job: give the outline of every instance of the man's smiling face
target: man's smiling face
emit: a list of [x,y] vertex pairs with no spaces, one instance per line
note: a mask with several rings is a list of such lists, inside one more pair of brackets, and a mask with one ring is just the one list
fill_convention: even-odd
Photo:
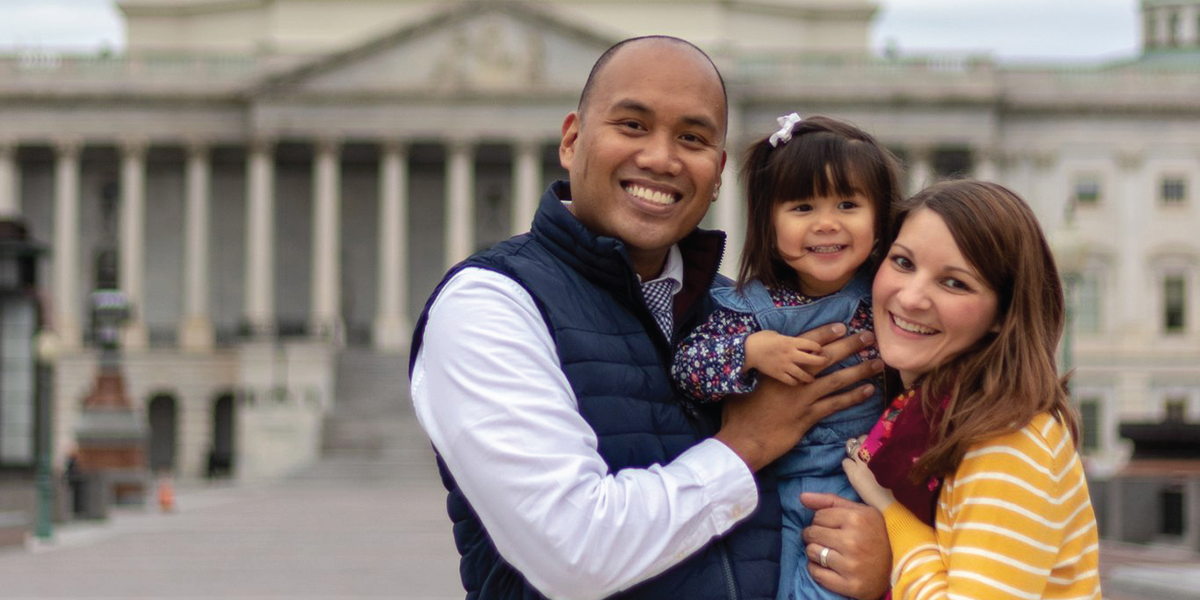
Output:
[[660,40],[641,40],[619,49],[598,75],[581,113],[573,112],[564,120],[559,160],[570,175],[573,212],[592,232],[621,239],[626,245],[635,268],[644,279],[658,275],[668,249],[696,227],[711,204],[725,162],[724,141],[726,110],[724,94],[718,75],[705,57],[686,45]]

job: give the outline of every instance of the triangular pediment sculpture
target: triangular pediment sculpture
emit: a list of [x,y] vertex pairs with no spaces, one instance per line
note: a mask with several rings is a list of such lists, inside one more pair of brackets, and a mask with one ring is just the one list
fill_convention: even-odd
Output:
[[465,2],[452,5],[424,19],[400,25],[388,33],[347,50],[326,55],[264,81],[251,94],[255,95],[379,96],[448,95],[521,95],[579,89],[593,61],[615,40],[560,19],[546,8],[518,2]]

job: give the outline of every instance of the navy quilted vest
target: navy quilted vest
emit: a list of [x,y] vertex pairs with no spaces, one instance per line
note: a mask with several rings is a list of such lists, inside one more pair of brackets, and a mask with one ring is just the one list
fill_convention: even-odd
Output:
[[[664,339],[642,298],[640,285],[620,242],[612,238],[592,236],[560,202],[570,194],[565,182],[558,182],[544,195],[530,234],[520,235],[472,257],[452,269],[432,295],[415,328],[411,358],[417,354],[429,307],[446,281],[461,268],[471,266],[502,272],[522,284],[536,301],[555,340],[561,364],[577,398],[581,413],[597,434],[600,453],[611,470],[668,463],[698,441],[715,433],[718,414],[682,404],[672,389],[668,369],[674,341]],[[773,600],[778,582],[781,516],[775,481],[764,473],[758,477],[760,495],[758,511],[728,534],[671,569],[614,597],[658,600],[723,598]],[[509,598],[542,599],[498,554],[485,530],[439,457],[438,464],[449,495],[447,503],[461,560],[460,571],[468,600]],[[677,298],[675,316],[677,336],[688,334],[712,308],[707,291],[713,280],[724,241],[720,233],[697,231],[680,242],[685,264],[685,286]]]

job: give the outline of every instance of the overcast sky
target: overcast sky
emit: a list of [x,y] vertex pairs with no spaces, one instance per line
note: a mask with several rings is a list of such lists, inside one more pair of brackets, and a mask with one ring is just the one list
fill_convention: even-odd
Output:
[[[877,49],[891,43],[903,53],[954,51],[988,52],[1004,60],[1047,59],[1074,61],[1104,60],[1134,54],[1138,45],[1137,0],[882,0],[872,42]],[[123,38],[122,24],[112,0],[0,0],[0,51],[34,47],[93,50],[105,47],[120,49]]]

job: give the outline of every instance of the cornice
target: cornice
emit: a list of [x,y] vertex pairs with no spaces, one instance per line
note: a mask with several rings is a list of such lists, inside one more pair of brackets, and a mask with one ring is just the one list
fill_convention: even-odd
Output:
[[732,0],[727,3],[731,12],[743,11],[753,13],[807,19],[828,19],[869,21],[879,10],[878,5],[867,3],[861,3],[857,6],[852,6],[853,2],[833,3],[823,5],[815,4],[804,5],[788,4],[766,0]]
[[190,16],[265,8],[271,0],[118,0],[116,4],[123,14],[127,16]]

